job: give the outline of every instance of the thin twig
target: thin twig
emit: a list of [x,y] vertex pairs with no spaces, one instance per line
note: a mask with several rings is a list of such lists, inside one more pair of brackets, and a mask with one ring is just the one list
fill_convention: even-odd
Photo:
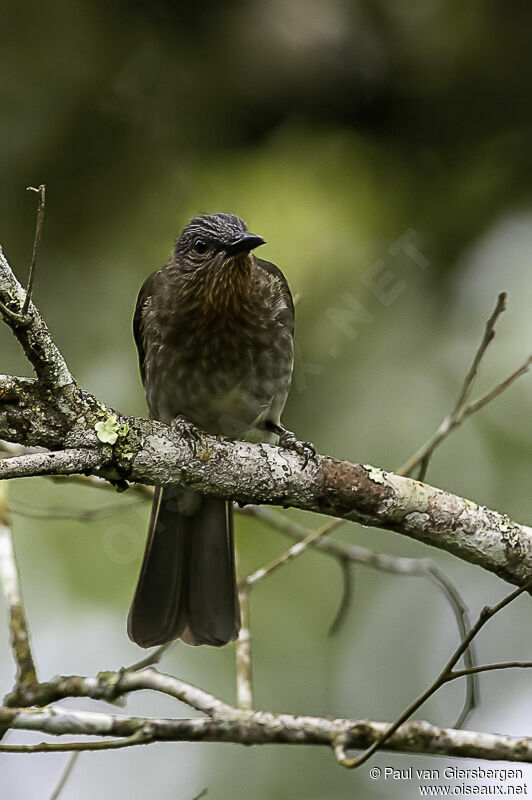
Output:
[[[451,606],[454,614],[459,633],[460,640],[464,640],[470,627],[469,617],[466,606],[456,588],[447,575],[428,559],[426,564],[427,574],[441,590]],[[461,711],[453,727],[459,729],[465,725],[471,713],[479,704],[479,689],[478,680],[475,673],[471,671],[467,677],[465,684],[465,696]],[[475,649],[474,642],[471,642],[464,652],[463,659],[467,669],[471,670],[475,667]]]
[[13,691],[15,695],[37,684],[37,675],[30,644],[29,631],[24,608],[20,586],[20,581],[13,544],[10,525],[7,513],[7,502],[8,486],[7,482],[0,482],[0,581],[3,587],[3,592],[9,612],[9,624],[11,635],[11,645],[17,669],[15,687]]
[[199,793],[194,796],[191,800],[199,800],[204,797],[208,794],[208,787],[204,787]]
[[418,480],[425,480],[430,459],[435,450],[444,439],[467,418],[481,409],[501,394],[518,378],[527,372],[532,362],[532,355],[513,373],[507,378],[495,386],[478,400],[473,402],[468,401],[481,362],[491,341],[495,335],[495,325],[499,317],[505,309],[506,293],[499,294],[495,308],[487,322],[482,340],[472,362],[452,411],[443,420],[433,436],[396,470],[396,474],[407,477],[419,464],[420,468]]
[[334,520],[307,534],[305,538],[271,561],[265,566],[257,570],[245,578],[245,582],[249,588],[255,585],[271,574],[276,570],[298,556],[318,540],[331,533],[338,527],[343,524],[343,520]]
[[170,648],[176,644],[176,641],[170,641],[158,647],[151,653],[142,659],[135,662],[129,666],[123,668],[122,672],[126,673],[131,672],[136,672],[158,664],[163,656]]
[[470,668],[459,670],[453,670],[452,677],[453,680],[465,676],[492,671],[511,669],[517,668],[520,669],[527,669],[532,668],[532,661],[511,661],[509,662],[502,662],[484,665],[478,665]]
[[532,363],[532,356],[529,356],[521,366],[505,380],[494,387],[478,400],[468,405],[464,417],[469,416],[485,406],[507,389],[517,378],[527,373]]
[[495,336],[495,326],[499,317],[506,309],[507,292],[501,292],[498,296],[495,308],[488,320],[486,324],[484,334],[469,371],[466,376],[462,388],[455,405],[451,413],[451,416],[455,415],[465,405],[467,401],[474,382],[477,376],[480,363],[489,345]]
[[[382,735],[376,738],[372,745],[356,758],[344,760],[343,765],[350,768],[355,768],[360,766],[370,758],[401,726],[405,722],[442,686],[455,678],[454,667],[477,635],[489,620],[526,591],[532,587],[532,577],[523,586],[519,587],[504,598],[496,605],[492,607],[485,606],[474,625],[455,651],[437,678],[387,729]],[[464,674],[471,674],[476,668],[466,670]]]
[[336,613],[328,629],[328,636],[330,637],[336,634],[340,629],[347,616],[353,595],[353,586],[351,564],[349,558],[343,558],[338,561],[341,570],[342,578],[342,593],[339,605]]
[[[313,547],[340,562],[346,561],[379,570],[386,573],[405,576],[424,577],[433,582],[444,595],[451,606],[459,628],[460,640],[465,637],[468,625],[467,612],[462,598],[450,579],[431,559],[402,557],[376,553],[365,547],[329,539],[322,536],[312,542]],[[299,542],[307,540],[309,536],[308,529],[300,525],[287,515],[277,513],[268,508],[260,506],[248,506],[240,510],[240,514],[253,517],[267,524],[281,533]]]
[[24,317],[27,315],[32,295],[35,271],[38,252],[41,238],[45,212],[45,192],[46,194],[45,184],[41,184],[38,188],[32,187],[27,187],[27,191],[32,191],[38,193],[39,199],[32,255],[24,303],[20,314]]
[[253,707],[253,694],[251,648],[251,638],[249,612],[249,593],[250,589],[245,582],[240,582],[238,594],[240,606],[241,622],[240,630],[236,644],[236,674],[237,696],[237,708],[244,710],[251,710]]
[[79,751],[75,751],[67,759],[65,767],[56,787],[49,799],[50,800],[58,800],[58,799],[68,780],[72,772],[74,766],[80,755]]
[[144,498],[136,498],[128,502],[110,504],[100,508],[88,509],[73,509],[58,507],[42,507],[35,506],[29,507],[24,504],[11,502],[9,508],[10,513],[32,519],[40,519],[74,521],[86,523],[108,518],[114,515],[123,513],[123,512],[144,504]]
[[146,744],[150,742],[152,738],[149,732],[140,729],[131,736],[122,738],[92,742],[93,741],[81,742],[68,742],[56,744],[44,742],[34,745],[0,745],[0,752],[25,753],[48,752],[68,752],[97,751],[115,749],[119,749],[139,744]]

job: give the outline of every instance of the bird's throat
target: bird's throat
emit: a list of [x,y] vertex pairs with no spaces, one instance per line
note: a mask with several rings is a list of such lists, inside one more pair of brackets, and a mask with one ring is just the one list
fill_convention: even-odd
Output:
[[241,253],[213,268],[208,280],[203,281],[198,293],[199,309],[205,321],[222,317],[228,320],[246,312],[249,308],[251,299],[253,258],[249,253]]

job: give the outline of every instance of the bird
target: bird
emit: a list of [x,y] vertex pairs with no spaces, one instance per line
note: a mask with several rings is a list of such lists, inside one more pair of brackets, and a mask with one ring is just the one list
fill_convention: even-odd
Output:
[[[245,222],[234,214],[217,212],[193,217],[178,236],[169,262],[146,279],[137,298],[133,327],[142,381],[151,418],[171,425],[195,447],[198,431],[246,441],[275,443],[301,453],[307,462],[314,452],[311,443],[299,442],[293,433],[281,425],[281,416],[289,391],[293,368],[294,305],[287,281],[278,266],[256,256],[253,251],[266,242],[262,237],[249,232]],[[138,582],[128,617],[128,634],[132,641],[145,648],[180,639],[190,645],[223,646],[239,636],[240,616],[235,565],[232,502],[178,486],[155,489],[146,545]]]

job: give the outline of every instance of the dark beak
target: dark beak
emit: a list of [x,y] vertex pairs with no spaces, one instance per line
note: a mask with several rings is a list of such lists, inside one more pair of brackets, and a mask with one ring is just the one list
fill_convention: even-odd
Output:
[[249,233],[244,233],[225,247],[225,254],[232,256],[242,252],[248,252],[259,246],[265,244],[265,240],[260,236]]

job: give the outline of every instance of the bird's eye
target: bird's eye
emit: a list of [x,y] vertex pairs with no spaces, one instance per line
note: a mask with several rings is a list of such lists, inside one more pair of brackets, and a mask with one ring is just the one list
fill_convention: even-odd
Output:
[[194,247],[197,253],[201,255],[205,254],[207,251],[208,247],[207,242],[203,239],[199,238],[197,239],[196,239],[194,243]]

